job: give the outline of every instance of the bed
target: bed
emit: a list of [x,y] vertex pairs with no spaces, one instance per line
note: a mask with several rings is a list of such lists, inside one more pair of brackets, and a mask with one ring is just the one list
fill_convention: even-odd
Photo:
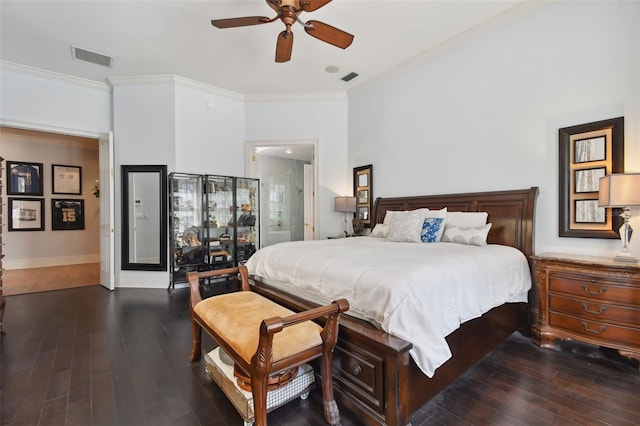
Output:
[[[340,337],[334,353],[334,387],[338,404],[355,412],[369,424],[407,425],[412,414],[490,351],[518,329],[528,333],[532,314],[526,302],[502,303],[479,316],[464,322],[445,338],[450,358],[427,374],[421,361],[416,362],[414,345],[409,340],[385,331],[364,318],[346,315],[341,319]],[[382,223],[388,211],[413,210],[426,207],[432,210],[447,208],[449,212],[488,212],[487,222],[492,224],[487,239],[487,244],[513,247],[520,251],[527,262],[533,253],[533,232],[535,201],[539,188],[533,187],[528,189],[490,192],[390,198],[378,198],[375,203],[371,223]],[[296,311],[320,305],[322,301],[309,298],[304,292],[286,289],[272,278],[268,279],[252,274],[250,281],[252,289]],[[356,245],[358,237],[349,242]]]

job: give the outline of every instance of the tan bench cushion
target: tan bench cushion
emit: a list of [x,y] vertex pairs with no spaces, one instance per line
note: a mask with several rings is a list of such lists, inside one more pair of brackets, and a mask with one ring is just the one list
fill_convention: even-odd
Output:
[[[207,298],[196,304],[194,308],[195,313],[239,355],[249,364],[258,347],[260,325],[263,320],[274,316],[285,317],[295,313],[256,293],[248,291],[241,291]],[[273,344],[273,361],[278,361],[323,343],[320,336],[321,327],[315,323],[307,321],[286,328],[274,335]]]

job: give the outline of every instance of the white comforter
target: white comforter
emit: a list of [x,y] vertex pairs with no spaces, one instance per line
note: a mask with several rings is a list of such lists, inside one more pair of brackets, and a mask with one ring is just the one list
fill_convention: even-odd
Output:
[[412,343],[411,356],[426,375],[432,377],[436,369],[452,356],[445,337],[467,320],[480,316],[494,307],[509,302],[525,302],[531,285],[531,276],[526,258],[521,252],[511,247],[496,245],[470,246],[453,243],[417,243],[391,242],[382,238],[359,237],[352,238],[282,243],[260,249],[246,263],[250,274],[279,282],[306,298],[319,303],[328,303],[343,296],[350,302],[350,310],[346,313],[371,321],[390,334],[400,337]]

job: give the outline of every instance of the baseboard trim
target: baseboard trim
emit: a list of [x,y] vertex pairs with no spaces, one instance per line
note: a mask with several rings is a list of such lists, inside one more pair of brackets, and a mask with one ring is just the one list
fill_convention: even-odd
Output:
[[169,282],[169,277],[168,272],[138,271],[121,271],[119,275],[116,278],[116,288],[168,288]]

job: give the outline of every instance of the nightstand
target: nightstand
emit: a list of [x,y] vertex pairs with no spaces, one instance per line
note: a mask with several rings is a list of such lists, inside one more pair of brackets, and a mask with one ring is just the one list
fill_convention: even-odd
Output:
[[539,315],[533,326],[533,341],[543,347],[554,347],[557,340],[577,340],[592,344],[616,349],[623,356],[640,361],[640,265],[616,262],[608,258],[551,253],[532,256],[534,281],[538,291]]

